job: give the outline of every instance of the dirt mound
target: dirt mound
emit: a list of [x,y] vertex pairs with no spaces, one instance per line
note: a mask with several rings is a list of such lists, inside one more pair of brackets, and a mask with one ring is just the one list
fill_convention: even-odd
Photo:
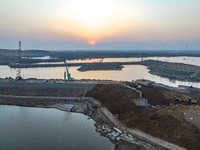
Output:
[[157,112],[161,115],[165,115],[167,113],[178,119],[183,119],[194,124],[195,125],[199,128],[199,132],[200,130],[200,119],[199,121],[200,115],[200,106],[198,105],[186,105],[181,104],[177,105],[173,105],[164,109],[157,110],[159,111]]
[[[142,92],[142,97],[146,99],[148,102],[150,104],[155,106],[156,105],[163,105],[167,106],[170,105],[170,104],[172,101],[164,96],[162,91],[156,88],[153,87],[155,86],[146,86],[142,85],[141,88],[137,89]],[[127,82],[126,84],[132,87],[136,87],[137,86],[133,83]]]
[[[127,126],[131,128],[136,128],[153,136],[158,137],[162,139],[179,145],[188,149],[200,149],[200,130],[197,128],[200,128],[200,123],[199,119],[200,110],[199,105],[188,105],[190,104],[183,105],[179,105],[183,103],[174,103],[170,98],[170,96],[166,96],[166,92],[170,91],[164,91],[160,89],[157,89],[152,86],[142,86],[142,88],[138,89],[142,92],[143,98],[147,99],[151,105],[160,105],[165,106],[158,109],[148,110],[143,107],[136,106],[132,100],[139,98],[138,93],[121,85],[117,84],[105,84],[95,86],[94,89],[88,92],[87,95],[93,97],[101,102],[103,106],[107,107],[113,114],[119,114],[118,119]],[[127,83],[127,85],[134,87],[133,83]]]
[[143,88],[139,89],[143,94],[143,98],[147,99],[149,104],[154,105],[163,105],[168,106],[172,101],[170,99],[166,99],[161,91],[158,90],[154,88],[142,86],[142,87]]
[[93,97],[101,102],[103,106],[104,106],[110,110],[113,114],[119,114],[119,117],[125,119],[130,115],[137,114],[144,111],[144,107],[140,107],[136,106],[134,102],[131,100],[137,99],[139,98],[139,94],[136,92],[121,85],[117,84],[102,84],[94,87],[92,91],[87,92],[86,96]]
[[133,127],[143,131],[154,136],[179,145],[184,147],[188,149],[200,149],[200,142],[199,144],[200,138],[200,132],[198,128],[193,124],[187,121],[184,117],[184,110],[187,110],[187,106],[176,105],[174,106],[170,106],[164,109],[163,109],[141,113],[137,115],[134,116],[125,122],[128,127]]

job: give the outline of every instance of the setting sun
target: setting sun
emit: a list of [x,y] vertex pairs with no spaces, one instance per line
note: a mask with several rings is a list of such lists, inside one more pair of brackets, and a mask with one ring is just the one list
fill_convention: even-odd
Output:
[[96,43],[94,41],[90,41],[90,45],[91,43],[92,45]]
[[141,50],[150,49],[161,49],[178,50],[187,49],[200,50],[200,21],[199,17],[200,9],[200,0],[182,0],[180,3],[180,0],[151,1],[147,0],[68,0],[55,0],[33,1],[21,0],[17,1],[9,0],[0,0],[0,18],[2,18],[0,25],[0,40],[0,49],[16,48],[15,42],[23,38],[24,47],[27,49],[59,49],[68,49],[73,50],[90,48],[94,50],[103,49],[107,50],[110,49],[128,49],[133,50],[140,48]]

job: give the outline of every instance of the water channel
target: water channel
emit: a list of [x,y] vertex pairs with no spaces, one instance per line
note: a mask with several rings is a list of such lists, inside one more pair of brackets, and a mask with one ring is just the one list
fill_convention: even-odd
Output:
[[[87,120],[87,116],[61,111],[54,109],[34,108],[11,106],[0,106],[0,149],[6,150],[19,149],[28,149],[32,150],[39,149],[68,149],[72,150],[79,149],[86,149],[105,150],[114,149],[114,145],[106,138],[99,135],[95,130],[93,120]],[[148,73],[147,67],[140,65],[125,65],[122,71],[94,71],[80,72],[76,70],[80,67],[69,67],[69,70],[72,76],[76,79],[97,79],[129,81],[140,79],[146,79],[176,87],[179,85],[185,85],[189,86],[200,87],[200,83],[194,82],[186,82],[164,78]],[[22,77],[25,78],[52,79],[63,79],[65,67],[51,67],[47,68],[22,68]],[[173,62],[178,62],[200,66],[200,57],[151,57],[151,59]],[[0,66],[0,78],[10,77],[15,78],[17,70],[10,68],[7,66]],[[102,62],[140,61],[142,58],[105,58]],[[82,60],[70,61],[73,62],[93,62],[102,61],[101,59],[88,59],[86,60]],[[149,58],[143,58],[144,59],[144,60]]]
[[[140,79],[145,79],[150,80],[167,85],[175,87],[178,87],[178,85],[183,85],[196,87],[200,87],[200,83],[198,82],[187,82],[175,80],[171,80],[167,78],[160,77],[156,75],[153,75],[148,72],[149,71],[146,66],[140,65],[125,65],[123,69],[120,71],[91,71],[81,72],[77,70],[80,67],[69,67],[69,73],[70,71],[72,77],[76,79],[100,79],[111,80],[126,81],[130,81]],[[64,75],[65,67],[50,67],[46,68],[22,68],[22,77],[25,78],[52,79],[63,79]],[[176,62],[195,65],[200,65],[200,57],[151,57],[143,59],[150,59],[166,61],[172,62]],[[0,66],[1,73],[0,74],[0,78],[4,78],[9,77],[15,78],[17,70],[12,68],[10,68],[7,66]],[[106,58],[102,60],[104,61],[102,62],[110,62],[135,61],[139,61],[143,58]],[[83,60],[67,61],[72,63],[75,62],[96,62],[101,60],[99,59],[85,59],[87,60]]]
[[157,60],[161,61],[181,63],[195,65],[200,66],[200,57],[147,57],[141,58],[143,57],[138,58],[134,58],[130,57],[132,58],[111,58],[95,59],[90,59],[80,60],[82,59],[76,60],[71,60],[66,62],[71,63],[84,63],[101,62],[137,62],[143,60]]
[[87,120],[87,116],[81,114],[73,113],[66,112],[54,109],[40,108],[33,108],[14,106],[4,106],[0,105],[0,121],[1,119],[0,128],[0,150],[12,150],[16,149],[21,150],[45,150],[43,149],[53,150],[57,149],[64,150],[112,150],[114,149],[114,145],[105,137],[100,136],[95,130],[94,123],[92,119]]

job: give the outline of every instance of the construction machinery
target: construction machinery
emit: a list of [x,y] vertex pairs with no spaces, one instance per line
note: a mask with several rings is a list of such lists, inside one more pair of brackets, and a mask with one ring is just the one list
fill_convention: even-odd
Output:
[[196,104],[197,102],[198,101],[191,98],[192,97],[182,94],[176,95],[172,93],[170,93],[170,96],[172,100],[173,98],[174,102],[188,102],[190,104]]
[[182,95],[173,93],[171,90],[169,94],[171,100],[173,100],[175,102],[182,102],[184,100],[179,97],[182,97]]
[[67,77],[69,81],[74,81],[75,79],[71,77],[71,74],[69,73],[66,61],[64,61],[65,65],[66,65]]
[[184,101],[180,98],[176,96],[174,96],[174,102],[178,102],[176,101],[180,102]]
[[197,102],[198,101],[191,98],[188,98],[188,103],[191,104],[196,104]]
[[190,104],[196,104],[197,102],[197,100],[195,100],[188,96],[184,95],[183,98],[184,100]]
[[133,80],[132,79],[132,84],[134,84],[136,89],[142,88],[141,87],[141,85],[140,85]]

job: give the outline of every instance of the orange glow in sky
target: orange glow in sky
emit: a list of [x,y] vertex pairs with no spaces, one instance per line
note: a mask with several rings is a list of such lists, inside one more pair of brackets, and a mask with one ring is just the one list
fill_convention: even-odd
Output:
[[20,0],[20,2],[11,0],[0,0],[0,18],[2,18],[0,24],[0,40],[0,48],[16,48],[16,44],[19,39],[23,39],[24,46],[27,49],[41,49],[50,50],[55,49],[62,50],[71,49],[69,50],[86,49],[90,49],[94,50],[98,49],[105,50],[111,49],[113,50],[118,49],[122,50],[127,49],[133,50],[138,49],[139,45],[141,50],[153,50],[155,44],[157,50],[162,50],[164,46],[166,50],[186,50],[186,42],[188,45],[188,49],[200,50],[200,21],[199,17],[200,11],[200,0],[168,0],[164,1],[134,0],[70,0],[59,0],[59,2],[55,0],[32,1]]
[[94,45],[95,43],[95,41],[90,41],[90,44]]

